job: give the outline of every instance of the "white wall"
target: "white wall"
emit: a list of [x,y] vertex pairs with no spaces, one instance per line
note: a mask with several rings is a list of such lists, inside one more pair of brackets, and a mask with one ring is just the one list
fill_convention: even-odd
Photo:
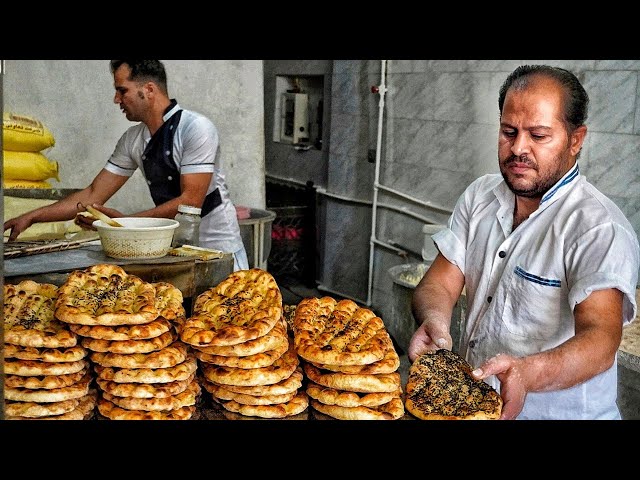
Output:
[[[120,135],[133,123],[128,121],[113,102],[114,94],[113,81],[108,60],[6,60],[3,81],[3,110],[37,118],[53,133],[56,145],[43,152],[48,158],[58,161],[60,168],[60,182],[50,181],[54,188],[82,188],[89,184],[108,159]],[[208,116],[218,128],[221,141],[221,161],[234,204],[257,208],[265,208],[264,159],[263,67],[261,60],[166,60],[165,64],[167,72],[169,94],[185,108],[198,111]],[[152,207],[153,203],[140,173],[137,173],[107,204],[126,213]]]

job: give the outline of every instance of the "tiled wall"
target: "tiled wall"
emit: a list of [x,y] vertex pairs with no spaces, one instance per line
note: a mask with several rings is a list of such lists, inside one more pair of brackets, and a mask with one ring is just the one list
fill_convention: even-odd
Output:
[[[388,60],[387,69],[379,183],[445,209],[452,209],[458,196],[473,179],[484,173],[497,172],[498,90],[505,78],[518,64],[545,63],[570,69],[580,78],[590,96],[589,133],[579,161],[582,173],[617,204],[640,233],[640,61],[588,60],[569,61],[521,60]],[[373,198],[374,164],[367,160],[368,151],[376,148],[380,96],[371,92],[371,86],[381,84],[381,60],[352,61],[340,60],[333,64],[330,145],[328,163],[327,192],[353,198],[353,202],[326,197],[325,261],[320,285],[360,300],[368,300],[368,272],[372,214],[370,203]],[[394,283],[388,272],[389,268],[400,263],[422,261],[418,256],[401,257],[386,247],[375,246],[371,305],[384,318],[393,316]],[[393,242],[419,253],[423,240],[421,220],[388,208],[378,208],[376,238],[386,242]],[[378,200],[382,205],[396,205],[438,223],[446,222],[448,213],[419,205],[380,190]]]

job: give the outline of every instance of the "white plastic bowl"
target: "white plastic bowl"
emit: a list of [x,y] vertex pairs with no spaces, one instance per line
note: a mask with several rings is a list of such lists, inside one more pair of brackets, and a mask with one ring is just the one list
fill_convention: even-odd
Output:
[[179,224],[176,220],[164,218],[123,217],[114,219],[124,227],[112,227],[100,220],[93,221],[93,226],[97,229],[104,252],[108,256],[119,259],[150,259],[164,257],[170,249],[174,233]]

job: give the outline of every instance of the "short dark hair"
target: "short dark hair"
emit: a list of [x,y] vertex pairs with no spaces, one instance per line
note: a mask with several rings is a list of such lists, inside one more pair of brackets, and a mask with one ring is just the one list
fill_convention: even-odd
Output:
[[131,70],[129,80],[140,82],[152,81],[158,85],[163,93],[167,94],[167,79],[165,67],[160,60],[110,60],[110,70],[113,75],[117,69],[124,64],[128,65]]
[[537,76],[542,76],[553,79],[559,83],[563,88],[565,93],[564,98],[564,121],[567,126],[569,131],[573,131],[578,127],[585,124],[588,114],[588,110],[589,98],[587,93],[577,77],[571,72],[562,68],[545,65],[524,65],[516,68],[506,79],[500,88],[499,97],[499,111],[501,116],[504,103],[507,92],[510,88],[523,89],[527,87],[531,78]]

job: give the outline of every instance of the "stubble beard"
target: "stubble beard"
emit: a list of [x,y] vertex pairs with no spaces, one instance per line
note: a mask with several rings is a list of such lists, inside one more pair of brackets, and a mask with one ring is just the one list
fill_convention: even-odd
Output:
[[[517,196],[528,198],[540,198],[554,185],[558,182],[566,172],[558,168],[557,170],[548,172],[541,177],[539,176],[531,181],[530,185],[526,187],[516,187],[506,172],[506,166],[516,161],[525,164],[539,174],[540,171],[537,165],[525,155],[518,156],[512,155],[503,162],[499,160],[500,170],[504,180],[510,190]],[[567,159],[565,155],[560,154],[553,159],[554,165],[564,165]],[[516,175],[515,179],[522,178],[522,175]]]

